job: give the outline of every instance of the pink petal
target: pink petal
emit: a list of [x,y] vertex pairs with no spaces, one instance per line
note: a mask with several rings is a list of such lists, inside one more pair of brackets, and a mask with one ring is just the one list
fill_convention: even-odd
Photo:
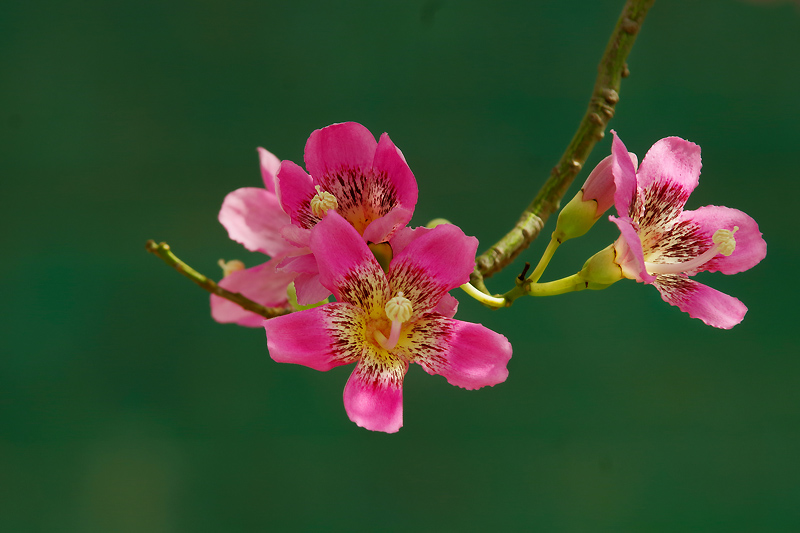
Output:
[[316,273],[300,273],[295,280],[296,297],[299,305],[310,305],[325,300],[332,292],[322,285],[320,281],[320,276],[317,271]]
[[325,216],[312,230],[311,241],[311,249],[316,257],[320,272],[320,282],[332,292],[338,301],[343,301],[369,309],[374,305],[383,306],[385,301],[389,299],[387,280],[379,264],[359,233],[343,218],[337,213],[331,210]]
[[353,122],[346,122],[332,125],[312,132],[306,144],[305,151],[305,161],[307,170],[318,182],[322,177],[339,172],[343,169],[366,169],[372,166],[377,144],[372,134],[363,125]]
[[609,215],[609,219],[617,225],[620,231],[620,236],[615,243],[616,258],[615,260],[620,266],[624,275],[631,279],[635,279],[639,282],[648,283],[652,283],[656,278],[646,271],[641,241],[637,232],[633,226],[629,218],[625,217],[619,218]]
[[739,300],[686,277],[677,275],[659,275],[655,283],[664,301],[679,308],[694,318],[698,318],[708,325],[724,329],[729,329],[741,322],[747,311],[746,306]]
[[398,360],[388,360],[377,357],[366,357],[357,364],[345,387],[343,395],[345,409],[350,419],[359,426],[370,430],[391,433],[397,432],[403,426],[403,407],[402,388],[403,378],[407,370],[407,365]]
[[337,366],[352,363],[362,356],[363,343],[359,344],[357,334],[364,329],[364,312],[357,307],[342,303],[332,303],[318,307],[262,321],[266,332],[268,349],[271,358],[277,362],[298,364],[322,371],[326,371]]
[[257,149],[259,155],[262,178],[266,189],[270,192],[276,193],[277,175],[280,164],[280,160],[275,155],[263,148],[259,147]]
[[433,229],[422,226],[416,228],[402,227],[397,229],[390,239],[390,243],[394,256],[398,255],[408,244],[422,235],[431,231]]
[[310,243],[310,230],[308,229],[299,227],[292,224],[288,224],[281,229],[281,236],[287,241],[297,247],[307,247]]
[[384,174],[392,185],[396,194],[397,201],[399,205],[413,212],[418,196],[417,182],[402,153],[390,139],[387,133],[383,133],[379,140],[372,165],[379,174]]
[[227,230],[230,238],[244,245],[248,250],[261,252],[271,256],[279,255],[292,247],[281,237],[281,228],[289,223],[289,218],[283,211],[275,195],[264,189],[258,188],[240,188],[228,194],[224,200],[218,218],[220,222]]
[[428,373],[442,375],[452,385],[468,389],[475,389],[504,382],[508,376],[507,365],[512,355],[512,348],[507,338],[481,325],[440,317],[429,316],[415,323],[411,343],[417,343],[408,349],[416,355],[415,361]]
[[[233,272],[219,282],[219,286],[233,292],[237,292],[256,302],[268,307],[288,307],[287,287],[295,277],[294,273],[277,272],[274,267],[282,258],[275,258],[263,264],[243,270]],[[211,295],[210,300],[212,317],[219,323],[235,323],[242,326],[251,327],[261,327],[265,317],[245,310],[233,302],[215,295]]]
[[635,159],[635,155],[628,152],[626,147],[617,135],[612,129],[613,138],[612,145],[612,156],[613,160],[612,167],[615,188],[614,197],[614,203],[619,216],[623,217],[630,216],[630,208],[637,191],[637,181]]
[[395,232],[400,228],[405,226],[410,220],[413,214],[411,210],[399,207],[391,210],[385,215],[374,220],[368,225],[363,234],[363,239],[367,242],[378,243],[388,241]]
[[434,309],[433,312],[448,318],[452,318],[456,314],[459,303],[457,299],[448,293],[445,293]]
[[464,235],[460,228],[451,224],[443,224],[411,241],[399,254],[395,254],[389,268],[388,277],[393,292],[400,291],[412,302],[415,316],[434,308],[445,293],[469,281],[474,265],[474,260],[478,242],[476,238]]
[[290,161],[283,161],[277,174],[278,194],[283,209],[290,217],[292,223],[302,228],[312,228],[318,219],[310,212],[310,201],[316,193],[312,178],[301,167]]
[[681,209],[698,183],[701,167],[700,146],[677,137],[669,137],[657,141],[646,154],[638,170],[637,176],[639,190],[644,191],[651,188],[673,190],[678,189],[682,192],[672,194],[677,202],[682,198]]
[[686,211],[682,213],[681,220],[697,225],[705,235],[710,246],[714,232],[720,229],[732,230],[738,228],[734,235],[736,246],[734,252],[729,256],[718,255],[699,270],[720,271],[726,274],[733,274],[747,270],[759,263],[766,255],[766,244],[755,220],[743,212],[736,209],[720,206],[705,206],[693,211]]

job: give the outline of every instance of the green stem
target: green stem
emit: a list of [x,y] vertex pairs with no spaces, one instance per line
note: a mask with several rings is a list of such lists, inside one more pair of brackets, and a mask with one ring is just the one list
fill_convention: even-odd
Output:
[[265,307],[251,300],[239,293],[234,293],[226,290],[210,279],[198,272],[175,256],[172,252],[168,244],[163,242],[159,244],[152,240],[148,240],[146,244],[147,251],[157,256],[180,273],[207,291],[235,303],[244,309],[265,317],[271,318],[292,312],[286,309]]
[[495,297],[487,294],[479,290],[469,283],[466,283],[460,286],[462,290],[481,303],[490,307],[497,308],[506,307],[506,300],[501,297]]
[[508,307],[518,298],[526,295],[533,296],[553,296],[586,289],[588,286],[580,272],[562,279],[544,283],[531,283],[529,279],[517,283],[516,287],[503,295]]
[[542,257],[532,273],[527,278],[532,283],[537,283],[541,277],[557,249],[561,243],[556,238],[552,237]]
[[482,287],[482,278],[491,276],[512,262],[539,234],[549,216],[557,210],[561,199],[584,164],[597,141],[602,139],[609,120],[614,116],[615,106],[619,100],[620,80],[629,74],[626,61],[647,13],[656,0],[628,0],[625,5],[614,29],[598,67],[598,74],[588,108],[571,142],[539,192],[522,214],[515,227],[494,245],[477,258],[475,271],[472,276],[472,283]]

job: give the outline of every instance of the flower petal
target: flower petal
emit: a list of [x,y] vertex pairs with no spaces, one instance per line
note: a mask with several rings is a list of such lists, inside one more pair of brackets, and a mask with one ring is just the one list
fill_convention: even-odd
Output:
[[345,387],[343,395],[345,409],[350,419],[359,426],[370,430],[391,433],[397,432],[403,424],[403,410],[402,385],[404,376],[407,370],[407,364],[398,359],[386,358],[375,353],[364,357],[358,362]]
[[319,219],[311,212],[310,201],[316,193],[312,178],[301,167],[290,161],[282,161],[277,176],[277,193],[283,209],[290,217],[292,223],[303,228],[312,228]]
[[741,322],[747,311],[746,306],[739,300],[705,285],[680,275],[658,275],[655,284],[664,301],[679,308],[694,318],[698,318],[708,325],[724,329],[729,329]]
[[385,242],[390,239],[397,229],[404,227],[411,220],[413,213],[411,210],[400,207],[396,207],[388,212],[387,214],[372,221],[366,228],[363,233],[363,239],[368,242],[376,243]]
[[333,293],[337,300],[343,301],[369,309],[382,305],[390,298],[388,294],[389,286],[383,271],[367,245],[359,234],[347,221],[334,211],[329,211],[323,219],[312,230],[310,247],[316,258],[320,273],[320,282]]
[[442,375],[452,385],[468,389],[475,389],[487,386],[492,386],[505,381],[508,376],[507,364],[512,354],[512,347],[506,337],[479,324],[475,324],[432,315],[428,315],[414,323],[411,335],[411,343],[407,348],[415,357],[414,362],[420,364],[427,373]]
[[378,174],[385,175],[393,187],[398,205],[403,207],[413,212],[418,196],[418,187],[415,178],[402,153],[392,142],[387,133],[383,133],[379,140],[372,165]]
[[446,292],[469,281],[474,265],[474,260],[478,242],[476,238],[466,236],[459,227],[450,224],[442,224],[410,242],[400,253],[395,255],[390,265],[388,275],[392,292],[402,291],[411,302],[414,309],[414,315],[418,316],[434,308]]
[[633,160],[636,156],[629,152],[614,130],[612,130],[613,137],[612,144],[612,172],[614,179],[615,190],[614,195],[614,203],[619,216],[623,217],[630,216],[630,209],[637,191],[637,185],[636,166]]
[[720,229],[732,230],[738,228],[734,235],[736,246],[731,256],[718,255],[695,272],[705,270],[713,272],[719,271],[725,274],[733,274],[747,270],[759,263],[766,255],[766,244],[755,220],[742,211],[722,206],[705,206],[693,211],[682,212],[681,221],[697,226],[707,239],[710,248],[713,234]]
[[348,122],[331,125],[312,132],[305,146],[305,163],[308,171],[319,183],[324,176],[338,173],[343,169],[366,169],[371,168],[375,154],[377,143],[367,128],[360,124],[353,122]]
[[443,316],[448,318],[452,318],[456,314],[458,307],[459,303],[457,299],[448,293],[445,293],[433,311],[435,313]]
[[[233,272],[219,282],[219,286],[233,292],[237,292],[256,302],[268,307],[288,307],[287,288],[297,274],[276,271],[275,267],[282,258],[275,258],[263,264],[243,270]],[[218,322],[223,323],[235,323],[242,326],[251,327],[260,327],[264,321],[264,317],[246,310],[228,300],[212,294],[210,300],[212,318]]]
[[322,371],[326,371],[337,366],[352,363],[362,356],[364,349],[363,337],[365,314],[363,310],[345,303],[330,303],[322,306],[277,317],[263,321],[270,357],[277,362],[298,364]]
[[291,245],[281,237],[281,228],[289,223],[289,218],[283,210],[275,195],[264,189],[258,188],[240,188],[228,194],[224,200],[218,218],[220,222],[227,230],[230,238],[244,245],[248,250],[261,252],[271,256],[276,256],[290,249]]
[[262,178],[266,189],[270,192],[276,193],[277,175],[280,165],[280,160],[275,155],[263,148],[259,147],[257,149],[259,155]]
[[625,217],[618,218],[610,215],[609,219],[617,225],[620,231],[620,236],[615,243],[616,261],[620,266],[624,275],[631,279],[635,279],[639,282],[648,283],[652,283],[656,278],[648,273],[646,269],[641,242],[638,235],[629,218]]

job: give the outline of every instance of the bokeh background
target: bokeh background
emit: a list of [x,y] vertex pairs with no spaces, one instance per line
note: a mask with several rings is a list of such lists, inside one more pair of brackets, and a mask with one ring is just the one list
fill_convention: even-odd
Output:
[[[797,264],[798,146],[800,139],[800,12],[795,4],[713,0],[656,2],[633,51],[612,126],[640,157],[659,138],[676,134],[702,145],[704,168],[688,208],[711,204],[737,207],[757,219],[769,245],[767,259],[746,274],[701,276],[702,281],[742,299],[751,311],[732,331],[717,331],[663,303],[655,289],[627,282],[602,291],[520,301],[511,309],[492,313],[463,297],[459,318],[483,323],[509,337],[515,349],[507,383],[485,390],[465,392],[412,366],[405,383],[405,427],[394,436],[369,432],[348,421],[340,399],[350,368],[322,373],[269,360],[263,331],[217,324],[209,318],[208,295],[143,250],[146,239],[166,240],[189,264],[217,278],[217,258],[241,258],[250,266],[263,260],[230,240],[215,218],[226,192],[260,184],[256,146],[301,164],[308,133],[336,121],[359,121],[377,135],[386,131],[404,152],[421,188],[414,224],[445,216],[488,246],[513,224],[567,144],[586,107],[600,56],[622,6],[622,0],[330,2],[94,0],[23,2],[11,0],[0,18],[0,141],[2,276],[0,383],[0,531],[68,532],[521,530],[550,531],[800,531],[800,419]],[[562,247],[544,278],[567,276],[616,236],[611,224],[603,221],[585,237]],[[488,284],[502,293],[522,266],[516,264]],[[610,152],[610,135],[593,152],[588,168]],[[522,260],[536,261],[545,243],[537,241]]]

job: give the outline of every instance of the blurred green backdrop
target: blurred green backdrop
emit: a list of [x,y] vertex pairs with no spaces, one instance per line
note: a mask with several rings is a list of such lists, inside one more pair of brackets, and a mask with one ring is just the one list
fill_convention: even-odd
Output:
[[[370,433],[348,421],[340,398],[350,367],[323,373],[269,360],[263,331],[216,324],[209,318],[206,294],[144,251],[145,239],[166,240],[188,263],[216,278],[218,257],[260,261],[230,240],[215,218],[224,195],[237,187],[260,185],[256,145],[300,164],[308,133],[336,121],[360,121],[377,136],[386,130],[405,154],[421,188],[414,224],[446,216],[487,246],[513,224],[567,144],[586,106],[600,55],[623,4],[622,0],[331,2],[94,0],[23,2],[11,0],[0,18],[0,170],[2,177],[2,325],[0,367],[0,527],[1,531],[136,532],[305,530],[800,531],[800,421],[797,264],[797,149],[800,138],[800,11],[790,3],[757,5],[733,0],[657,1],[631,55],[613,127],[640,158],[657,139],[675,134],[702,145],[703,175],[688,207],[715,204],[741,208],[757,220],[770,246],[767,260],[743,275],[702,275],[704,281],[743,300],[751,311],[732,331],[717,331],[663,303],[654,289],[628,282],[603,291],[519,302],[509,311],[490,312],[463,298],[459,319],[479,321],[509,337],[515,350],[507,383],[482,391],[461,391],[413,366],[405,382],[405,427],[396,435]],[[545,277],[568,275],[616,236],[611,223],[602,223],[586,237],[563,246]],[[488,285],[502,292],[520,268],[516,264]],[[610,135],[593,152],[589,168],[610,152]],[[545,243],[538,241],[523,258],[535,262]]]

